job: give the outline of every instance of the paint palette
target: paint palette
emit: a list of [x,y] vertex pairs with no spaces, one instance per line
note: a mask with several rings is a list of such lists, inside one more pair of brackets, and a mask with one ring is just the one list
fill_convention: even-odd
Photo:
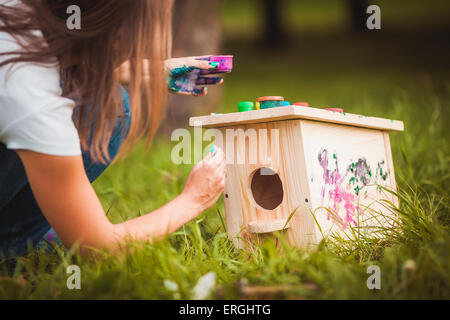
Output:
[[233,56],[231,55],[215,55],[213,56],[205,57],[198,60],[204,60],[212,62],[218,62],[219,64],[217,68],[211,71],[207,70],[201,70],[201,75],[208,74],[228,73],[232,72],[233,68]]

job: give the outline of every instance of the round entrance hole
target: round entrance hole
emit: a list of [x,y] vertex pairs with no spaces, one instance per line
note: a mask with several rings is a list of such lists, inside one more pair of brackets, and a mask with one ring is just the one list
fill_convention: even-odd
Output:
[[282,182],[278,174],[269,168],[264,167],[255,171],[251,179],[251,189],[253,197],[256,203],[263,208],[268,210],[272,210],[278,207],[282,203],[284,194]]

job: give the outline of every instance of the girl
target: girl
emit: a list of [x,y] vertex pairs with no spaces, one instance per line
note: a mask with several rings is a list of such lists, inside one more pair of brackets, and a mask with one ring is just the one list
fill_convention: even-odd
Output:
[[[124,238],[150,241],[173,232],[216,202],[224,188],[225,178],[225,165],[223,152],[218,148],[193,168],[180,195],[162,207],[146,215],[118,224],[110,224],[90,183],[98,177],[118,154],[126,151],[143,136],[150,142],[162,118],[167,88],[167,73],[173,77],[187,77],[186,72],[196,69],[212,70],[218,66],[195,58],[168,59],[171,48],[171,17],[172,1],[168,0],[69,0],[0,0],[0,251],[7,255],[20,255],[26,252],[28,243],[37,244],[52,226],[67,247],[79,242],[81,252],[88,251],[87,247],[117,249]],[[81,29],[70,30],[67,25],[69,5],[77,5],[81,10]],[[170,81],[170,90],[181,94],[206,95],[206,88],[187,90],[175,86],[182,81]],[[223,79],[199,77],[197,84],[220,84]],[[119,85],[119,81],[126,83],[129,94]]]

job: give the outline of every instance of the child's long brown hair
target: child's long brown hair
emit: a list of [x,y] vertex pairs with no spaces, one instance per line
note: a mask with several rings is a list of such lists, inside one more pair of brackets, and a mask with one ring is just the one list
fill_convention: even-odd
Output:
[[[12,6],[0,6],[0,31],[7,32],[18,40],[22,48],[19,52],[1,53],[0,57],[11,54],[0,66],[17,62],[58,63],[63,75],[63,95],[79,100],[74,120],[77,127],[83,149],[87,149],[87,144],[90,140],[90,154],[93,159],[102,162],[109,160],[108,143],[123,109],[120,90],[118,88],[118,76],[114,70],[124,61],[129,59],[131,77],[129,87],[131,106],[131,122],[125,146],[130,146],[145,135],[150,142],[163,116],[167,89],[163,62],[170,56],[171,46],[171,24],[172,0],[22,0],[19,4]],[[81,30],[68,30],[66,23],[69,16],[66,11],[69,5],[77,5],[81,10]],[[150,76],[150,83],[143,83],[144,58],[150,59],[146,70]],[[35,35],[34,30],[41,30],[46,41]],[[88,105],[99,106],[98,111]]]

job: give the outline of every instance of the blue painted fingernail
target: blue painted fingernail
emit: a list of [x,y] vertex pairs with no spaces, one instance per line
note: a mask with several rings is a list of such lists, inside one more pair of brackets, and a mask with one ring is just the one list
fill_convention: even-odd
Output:
[[216,150],[216,146],[213,146],[210,151],[211,153],[215,151]]

